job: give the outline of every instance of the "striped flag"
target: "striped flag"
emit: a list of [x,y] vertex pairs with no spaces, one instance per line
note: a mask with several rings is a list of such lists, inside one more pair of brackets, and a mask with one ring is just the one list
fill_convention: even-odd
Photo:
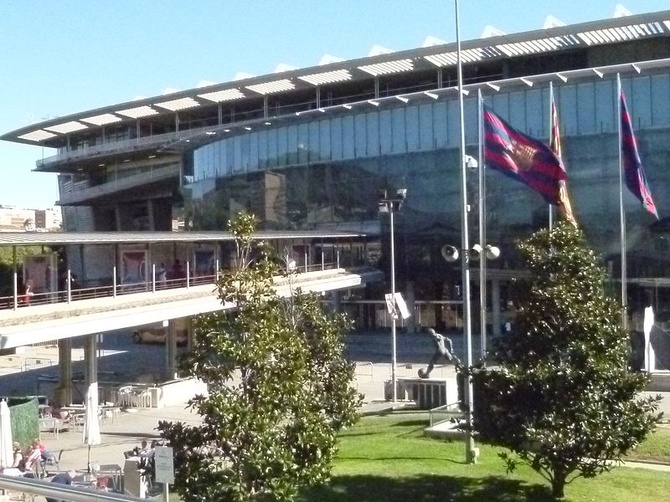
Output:
[[523,183],[538,192],[550,205],[560,205],[559,190],[559,184],[568,177],[559,159],[548,146],[541,142],[516,130],[485,106],[483,111],[484,119],[484,155],[487,166]]
[[643,166],[640,158],[636,140],[633,131],[631,118],[627,108],[624,94],[622,90],[620,94],[621,114],[621,148],[623,163],[625,182],[630,191],[641,201],[644,208],[651,213],[658,219],[658,214],[653,199],[649,190]]
[[[550,134],[549,147],[562,164],[561,142],[560,138],[558,118],[557,110],[552,91],[551,98],[551,115]],[[573,213],[570,200],[568,195],[566,181],[562,180],[559,181],[558,204],[559,210],[562,217],[576,227],[578,226]],[[564,164],[562,169],[565,169]]]

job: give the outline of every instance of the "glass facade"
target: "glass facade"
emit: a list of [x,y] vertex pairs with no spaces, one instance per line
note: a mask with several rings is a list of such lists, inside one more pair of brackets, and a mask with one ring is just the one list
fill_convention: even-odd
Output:
[[[443,290],[444,277],[456,284],[461,270],[443,261],[438,250],[443,244],[460,244],[460,170],[458,164],[459,126],[458,102],[454,92],[448,98],[403,104],[382,109],[362,103],[343,111],[308,114],[302,122],[266,127],[203,146],[193,152],[193,182],[187,188],[186,208],[194,229],[224,229],[227,220],[243,208],[257,214],[267,229],[304,229],[380,222],[386,235],[389,220],[377,214],[378,190],[407,188],[407,202],[396,218],[396,266],[400,279],[413,279],[418,297],[450,299],[457,293]],[[568,171],[568,186],[576,218],[616,278],[620,264],[619,192],[616,75],[601,77],[554,85],[562,133],[564,162]],[[670,206],[670,74],[625,76],[622,81],[648,180],[662,218]],[[486,213],[488,241],[503,248],[502,259],[489,266],[512,269],[518,268],[513,242],[548,224],[548,207],[537,193],[493,170],[486,173]],[[648,230],[654,219],[626,189],[623,197],[627,221],[628,277],[670,277],[666,238]],[[546,141],[549,123],[549,87],[539,85],[483,95],[484,102],[518,129]],[[465,100],[465,131],[468,154],[477,156],[478,140],[477,99],[472,93]],[[473,171],[468,180],[471,215],[471,236],[477,237],[477,171]]]

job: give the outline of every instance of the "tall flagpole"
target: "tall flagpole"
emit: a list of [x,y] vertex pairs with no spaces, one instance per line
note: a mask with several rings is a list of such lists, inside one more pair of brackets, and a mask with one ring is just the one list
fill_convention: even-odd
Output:
[[[554,97],[553,92],[553,83],[551,80],[549,84],[550,94],[550,104],[549,123],[550,145],[551,147],[551,139],[553,138],[555,142],[553,127],[554,128],[553,102]],[[553,227],[554,212],[552,204],[549,204],[548,208],[549,216],[549,230],[551,231]]]
[[457,54],[457,83],[459,100],[460,134],[459,159],[461,178],[461,212],[462,286],[464,334],[465,342],[464,397],[466,425],[465,430],[465,451],[466,463],[475,463],[477,454],[474,444],[473,429],[473,386],[470,371],[472,364],[472,332],[470,287],[469,252],[470,248],[469,243],[467,183],[467,172],[465,150],[464,107],[462,65],[460,35],[459,0],[454,0],[455,12]]
[[622,326],[626,332],[628,328],[627,299],[627,270],[626,247],[626,223],[623,200],[623,186],[624,182],[623,167],[623,156],[622,147],[623,143],[622,132],[622,108],[621,103],[622,89],[620,75],[621,74],[617,73],[617,110],[618,132],[618,157],[619,179],[619,199],[620,221],[621,260],[621,302],[623,310],[622,315]]
[[483,103],[481,89],[478,89],[478,166],[479,232],[479,243],[482,249],[480,253],[480,264],[479,275],[480,293],[479,297],[480,305],[480,326],[481,330],[480,341],[480,349],[482,361],[486,361],[487,339],[487,279],[486,275],[487,267],[487,247],[486,224],[486,193],[483,151]]

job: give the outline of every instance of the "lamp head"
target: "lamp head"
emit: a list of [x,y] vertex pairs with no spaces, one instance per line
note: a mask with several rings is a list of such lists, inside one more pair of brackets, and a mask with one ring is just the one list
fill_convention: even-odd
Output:
[[486,248],[486,255],[487,259],[492,260],[499,258],[500,254],[500,250],[497,246],[487,245]]
[[491,260],[497,259],[500,255],[500,250],[498,247],[490,245],[486,245],[484,249],[479,243],[473,245],[470,254],[470,258],[475,261],[480,259],[482,252],[485,252],[486,259]]
[[470,251],[469,256],[472,260],[476,261],[480,259],[480,256],[483,250],[481,245],[479,244],[474,244],[471,250]]
[[442,257],[448,262],[453,263],[459,259],[459,252],[457,248],[453,246],[449,245],[445,245],[440,249]]

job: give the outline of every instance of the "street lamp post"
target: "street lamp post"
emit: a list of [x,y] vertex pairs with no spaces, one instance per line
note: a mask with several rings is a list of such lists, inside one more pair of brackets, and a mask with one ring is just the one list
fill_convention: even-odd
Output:
[[378,202],[378,206],[380,213],[388,213],[390,216],[390,244],[391,278],[391,299],[389,305],[394,306],[391,310],[392,326],[392,364],[391,368],[392,392],[392,401],[395,405],[397,401],[397,377],[396,373],[397,357],[396,328],[396,323],[398,315],[396,304],[395,263],[394,215],[400,208],[406,197],[407,189],[398,189],[394,195],[388,196],[386,189],[381,193]]

